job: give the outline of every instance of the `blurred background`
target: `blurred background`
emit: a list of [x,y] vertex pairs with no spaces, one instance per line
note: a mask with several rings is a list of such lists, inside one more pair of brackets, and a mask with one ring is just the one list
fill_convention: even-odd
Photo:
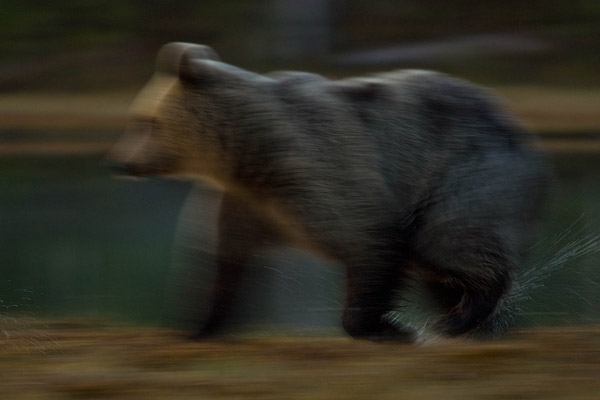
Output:
[[[260,72],[282,69],[309,70],[332,78],[399,68],[425,68],[443,71],[493,88],[507,99],[510,108],[542,139],[542,145],[551,152],[558,179],[532,257],[550,269],[557,266],[524,306],[525,325],[580,325],[600,322],[600,268],[593,238],[600,230],[600,1],[508,0],[464,1],[452,0],[254,0],[206,0],[193,2],[178,0],[90,0],[68,1],[2,0],[0,10],[0,318],[24,315],[47,318],[94,318],[148,325],[190,319],[199,314],[213,273],[210,267],[216,194],[208,192],[185,203],[186,225],[177,222],[190,188],[186,183],[166,181],[133,182],[115,179],[99,164],[122,131],[131,100],[152,74],[155,54],[162,44],[177,40],[211,45],[226,62]],[[267,323],[297,332],[325,328],[338,329],[343,271],[289,249],[265,255],[247,275],[233,321],[246,326]],[[200,249],[193,244],[201,240],[207,244]],[[565,263],[558,258],[574,255]]]

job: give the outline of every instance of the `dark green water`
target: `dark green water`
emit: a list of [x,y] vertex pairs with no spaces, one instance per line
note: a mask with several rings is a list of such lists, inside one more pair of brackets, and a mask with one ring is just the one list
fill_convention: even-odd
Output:
[[[166,291],[173,262],[172,247],[179,211],[189,189],[185,183],[165,181],[131,181],[115,179],[100,166],[100,156],[13,156],[0,158],[0,255],[0,316],[27,314],[36,316],[113,318],[135,323],[156,323],[163,317]],[[241,302],[249,319],[306,325],[337,324],[341,287],[339,283],[340,270],[328,268],[304,257],[301,264],[308,263],[309,269],[296,262],[299,254],[277,256],[260,272],[252,272],[262,280],[246,291],[254,294],[250,300]],[[536,257],[543,258],[568,243],[600,232],[600,156],[556,158],[558,183],[539,237],[543,244]],[[587,324],[600,322],[600,253],[591,253],[576,258],[548,276],[541,287],[531,293],[534,299],[526,304],[526,316],[535,324]],[[550,240],[566,231],[567,237],[554,245]],[[185,274],[178,277],[185,284]]]
[[41,156],[6,158],[0,160],[0,182],[2,186],[0,197],[0,253],[2,257],[0,268],[0,298],[5,306],[10,305],[23,311],[52,316],[109,314],[137,321],[149,321],[155,318],[162,302],[165,277],[170,260],[170,249],[178,211],[187,189],[182,183],[162,181],[132,182],[112,178],[107,170],[100,167],[100,157],[65,157]]

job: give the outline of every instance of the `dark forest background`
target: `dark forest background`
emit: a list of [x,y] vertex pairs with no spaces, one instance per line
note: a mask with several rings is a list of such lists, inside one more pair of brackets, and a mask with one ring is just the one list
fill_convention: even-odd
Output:
[[[373,69],[388,67],[433,67],[490,83],[535,83],[553,85],[600,85],[597,69],[600,58],[600,3],[594,0],[563,1],[549,0],[372,0],[307,0],[212,0],[195,1],[173,0],[82,0],[76,1],[4,0],[0,8],[0,90],[47,90],[74,91],[118,89],[140,85],[151,72],[153,58],[159,46],[168,41],[189,41],[212,45],[228,62],[259,70],[279,68],[307,68],[336,75],[341,73],[340,68]],[[374,62],[365,52],[377,49],[388,50]]]

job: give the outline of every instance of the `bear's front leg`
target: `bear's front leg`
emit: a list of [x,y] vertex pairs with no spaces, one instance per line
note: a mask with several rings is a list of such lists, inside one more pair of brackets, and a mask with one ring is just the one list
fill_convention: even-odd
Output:
[[347,267],[347,283],[346,302],[343,317],[343,326],[347,333],[354,338],[378,341],[383,340],[390,340],[406,342],[414,342],[414,334],[390,323],[385,317],[393,308],[394,294],[401,288],[403,281],[402,265],[383,264],[379,262],[369,265],[352,265]]
[[195,334],[194,338],[203,338],[217,334],[230,313],[241,276],[246,265],[250,263],[253,256],[279,240],[278,233],[267,217],[249,201],[230,194],[224,193],[220,209],[218,223],[217,272],[208,305],[206,318],[200,324]]

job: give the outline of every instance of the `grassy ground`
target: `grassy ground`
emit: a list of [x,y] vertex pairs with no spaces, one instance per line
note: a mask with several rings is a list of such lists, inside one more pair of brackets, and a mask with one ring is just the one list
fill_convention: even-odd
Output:
[[499,341],[487,343],[440,340],[420,346],[391,343],[374,343],[343,338],[246,338],[192,342],[174,332],[158,330],[138,330],[72,325],[51,324],[42,330],[22,329],[11,332],[9,327],[0,338],[0,391],[4,399],[97,399],[102,398],[141,399],[400,399],[597,399],[600,392],[600,332],[598,328],[574,329],[544,329],[514,333]]

